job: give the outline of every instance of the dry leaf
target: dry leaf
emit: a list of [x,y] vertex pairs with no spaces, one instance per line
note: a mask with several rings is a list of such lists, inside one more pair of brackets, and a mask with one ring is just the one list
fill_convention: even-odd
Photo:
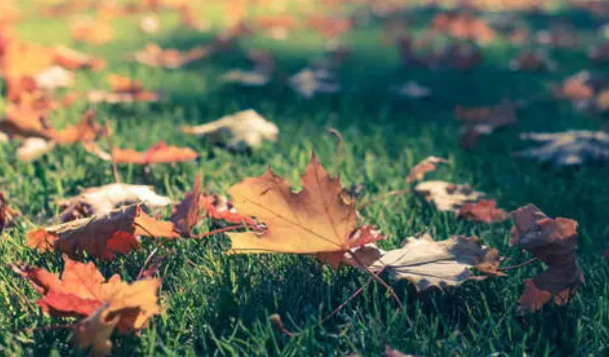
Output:
[[111,154],[114,161],[118,163],[132,163],[144,165],[148,165],[156,163],[166,163],[185,162],[195,160],[198,156],[198,154],[190,148],[184,147],[169,146],[164,142],[160,142],[150,147],[146,152],[140,152],[128,149],[127,150],[116,148],[113,149]]
[[55,149],[55,143],[41,138],[32,137],[34,138],[26,138],[20,145],[16,151],[16,157],[21,161],[26,162],[30,162],[42,156],[51,151]]
[[56,66],[52,66],[34,76],[34,80],[36,83],[37,88],[47,91],[54,91],[60,88],[68,88],[73,86],[75,81],[75,77],[73,73],[67,70],[62,67]]
[[514,59],[510,61],[510,69],[514,71],[554,71],[559,67],[556,63],[549,58],[545,52],[537,51],[528,52],[526,51],[519,54],[519,56]]
[[427,201],[433,204],[440,211],[445,211],[458,213],[465,204],[469,202],[477,202],[480,198],[482,194],[466,185],[462,185],[454,184],[442,181],[425,181],[418,184],[415,188],[415,192],[422,196]]
[[140,203],[148,207],[160,207],[169,205],[173,202],[167,197],[159,195],[154,191],[153,187],[144,185],[131,185],[119,183],[114,183],[97,187],[88,188],[83,191],[77,196],[60,202],[61,214],[61,221],[66,222],[95,215],[103,215],[121,207]]
[[158,102],[161,98],[161,93],[157,91],[152,91],[146,90],[141,82],[130,78],[114,74],[110,74],[107,79],[112,89],[111,92],[100,90],[93,90],[88,92],[87,95],[89,102],[94,103],[104,102],[113,104],[120,103],[147,102]]
[[459,133],[459,143],[461,147],[468,149],[473,148],[477,143],[480,135],[487,135],[499,129],[517,122],[516,109],[516,105],[509,102],[504,102],[496,106],[471,108],[467,109],[457,105],[455,112],[457,120],[464,122]]
[[174,231],[174,226],[171,222],[157,221],[146,214],[140,205],[123,207],[105,214],[96,215],[49,227],[36,229],[28,233],[28,246],[43,251],[55,249],[67,254],[72,257],[78,256],[85,252],[94,257],[108,260],[112,260],[116,253],[125,254],[139,246],[137,236],[142,235],[152,237],[176,238],[180,236]]
[[38,302],[43,311],[54,317],[69,317],[84,318],[76,325],[74,336],[77,347],[86,348],[91,348],[91,356],[105,356],[111,353],[111,343],[108,338],[116,327],[120,333],[136,332],[144,328],[152,317],[161,313],[157,302],[160,285],[160,279],[150,279],[140,280],[130,284],[122,281],[119,275],[115,275],[107,280],[103,277],[93,263],[84,264],[64,257],[65,267],[61,278],[40,268],[25,266],[20,267],[14,264],[10,264],[13,270],[27,280],[43,296]]
[[356,235],[357,215],[353,201],[347,204],[343,198],[341,185],[338,178],[331,178],[314,154],[302,177],[302,191],[294,193],[286,181],[269,170],[259,177],[249,178],[231,187],[229,191],[237,210],[243,215],[254,216],[268,227],[266,231],[258,233],[251,232],[229,233],[232,244],[231,252],[236,254],[259,253],[285,253],[308,254],[343,252],[372,242],[371,235]]
[[255,111],[251,109],[225,116],[213,122],[196,126],[183,126],[184,133],[200,136],[209,136],[213,144],[221,143],[226,144],[230,149],[242,150],[252,148],[259,148],[264,140],[276,141],[279,131],[276,125],[266,120]]
[[81,69],[88,70],[99,70],[104,68],[106,64],[105,60],[88,55],[77,51],[71,48],[64,46],[57,46],[54,50],[54,60],[56,64],[72,71]]
[[532,158],[542,163],[549,163],[559,166],[564,166],[579,165],[588,162],[605,162],[609,157],[609,135],[601,131],[582,131],[572,130],[558,133],[524,133],[520,135],[521,140],[530,141],[540,146],[524,150],[516,153],[515,156]]
[[393,350],[391,347],[387,346],[385,346],[385,357],[421,357],[421,356],[409,354],[405,354],[397,350]]
[[548,265],[548,269],[542,274],[525,281],[526,287],[519,301],[522,309],[527,309],[534,312],[539,310],[547,303],[553,300],[558,305],[566,304],[573,296],[580,284],[584,282],[583,273],[577,262],[576,250],[577,240],[577,221],[564,218],[550,219],[533,205],[527,205],[511,213],[514,220],[514,226],[511,231],[512,237],[509,243],[519,245]]
[[340,84],[336,82],[333,74],[326,70],[305,68],[289,78],[289,84],[295,92],[308,99],[312,98],[316,93],[335,93],[341,90]]
[[201,209],[202,194],[201,193],[200,184],[201,178],[199,173],[195,179],[195,183],[191,191],[186,194],[184,200],[175,206],[172,214],[170,220],[182,237],[190,237],[192,229],[197,223]]
[[493,223],[506,221],[508,217],[507,211],[496,207],[496,200],[486,200],[482,199],[476,202],[466,202],[458,213],[458,217],[474,222]]
[[153,67],[161,67],[171,69],[179,68],[204,58],[210,55],[212,51],[210,48],[204,47],[196,47],[187,51],[180,51],[173,49],[163,49],[154,44],[148,44],[145,48],[135,54],[134,57],[137,62]]
[[422,180],[428,172],[432,172],[436,170],[438,164],[444,163],[448,163],[448,160],[438,157],[430,156],[420,162],[415,166],[411,169],[405,181],[410,184],[411,183]]
[[394,273],[398,279],[407,279],[413,283],[418,291],[423,291],[433,287],[443,288],[449,286],[456,286],[468,280],[485,278],[473,274],[471,269],[480,266],[484,266],[483,271],[491,270],[492,275],[500,275],[495,271],[499,264],[500,258],[497,250],[482,245],[477,237],[454,236],[444,241],[436,242],[427,234],[419,238],[411,237],[406,240],[401,248],[389,251],[371,265],[370,270],[377,271],[387,268]]

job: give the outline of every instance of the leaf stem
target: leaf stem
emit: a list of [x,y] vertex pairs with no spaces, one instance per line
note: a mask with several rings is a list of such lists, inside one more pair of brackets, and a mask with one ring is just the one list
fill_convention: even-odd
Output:
[[505,267],[501,267],[497,268],[497,270],[502,271],[506,271],[520,268],[536,261],[539,260],[537,257],[530,259],[522,263],[510,266]]
[[379,282],[382,286],[383,285],[396,301],[401,309],[405,308],[404,307],[404,306],[392,287],[390,286],[383,280],[362,263],[360,259],[354,254],[349,250],[346,252],[365,270],[372,276],[372,278]]

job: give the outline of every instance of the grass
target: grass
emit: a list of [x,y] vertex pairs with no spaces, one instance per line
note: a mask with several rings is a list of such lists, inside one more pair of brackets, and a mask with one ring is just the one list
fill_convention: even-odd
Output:
[[[519,314],[517,300],[524,287],[523,279],[539,272],[542,266],[533,263],[500,279],[466,283],[445,293],[433,292],[418,296],[410,283],[388,279],[407,306],[401,311],[381,286],[374,284],[322,327],[317,323],[369,279],[366,274],[345,268],[335,272],[306,256],[225,256],[228,239],[220,234],[203,242],[180,240],[163,245],[158,253],[169,257],[161,270],[163,311],[140,336],[113,336],[115,355],[184,356],[341,356],[353,353],[378,357],[387,345],[405,352],[429,356],[593,356],[609,354],[609,265],[600,252],[609,233],[606,216],[609,198],[607,165],[559,170],[509,156],[523,145],[516,136],[523,131],[559,131],[571,128],[598,128],[598,123],[573,111],[568,103],[539,100],[519,113],[520,124],[484,138],[477,149],[469,153],[458,148],[453,106],[494,104],[505,98],[524,99],[548,92],[547,85],[588,66],[584,51],[555,50],[550,53],[561,63],[559,73],[512,73],[506,65],[519,49],[500,42],[484,49],[488,62],[473,72],[403,70],[393,49],[379,44],[380,26],[375,22],[353,31],[345,40],[354,50],[341,72],[344,92],[304,101],[277,81],[263,89],[244,89],[222,85],[217,78],[227,69],[245,64],[240,54],[226,54],[180,70],[154,69],[121,60],[150,40],[165,46],[187,48],[211,37],[175,28],[177,17],[165,15],[162,34],[152,38],[137,34],[135,17],[114,20],[117,39],[104,47],[71,43],[66,19],[26,18],[18,27],[23,40],[45,44],[64,43],[109,59],[106,71],[78,74],[78,89],[104,88],[107,73],[127,74],[141,80],[151,89],[163,89],[167,98],[161,103],[95,107],[99,117],[109,120],[116,129],[115,144],[142,150],[159,140],[196,149],[201,158],[192,163],[153,166],[148,173],[140,166],[121,166],[119,170],[124,182],[149,185],[177,200],[190,189],[197,172],[201,173],[205,189],[222,193],[242,178],[261,174],[268,164],[296,186],[313,149],[327,168],[335,166],[335,144],[326,129],[337,128],[345,138],[339,169],[344,186],[359,184],[364,187],[363,201],[392,190],[408,188],[404,179],[415,162],[430,155],[449,157],[451,164],[428,177],[469,184],[498,200],[500,206],[510,210],[532,202],[549,215],[572,218],[580,222],[579,257],[587,282],[567,307],[550,306],[535,314]],[[45,225],[59,215],[56,200],[78,194],[84,188],[113,182],[112,168],[77,147],[60,148],[32,164],[16,160],[14,143],[0,145],[0,187],[10,203],[24,214],[15,226],[3,232],[0,243],[0,354],[9,356],[74,355],[65,329],[25,331],[66,322],[45,316],[35,304],[37,294],[8,268],[6,263],[21,261],[59,272],[62,258],[51,253],[40,254],[24,246],[26,232],[36,225]],[[506,264],[520,263],[530,257],[508,244],[510,223],[491,225],[467,223],[437,211],[419,199],[408,195],[371,203],[361,213],[364,221],[378,225],[390,238],[381,244],[385,248],[397,247],[402,239],[426,229],[439,241],[455,234],[475,235],[510,258]],[[280,140],[248,155],[236,155],[180,133],[180,125],[201,123],[251,107],[280,127]],[[280,69],[290,74],[321,54],[323,41],[314,35],[297,33],[291,41],[283,43],[257,37],[241,41],[243,48],[269,48],[276,51]],[[116,273],[131,282],[157,242],[148,240],[140,250],[109,262],[96,261],[106,278]],[[434,89],[434,97],[425,101],[400,100],[389,94],[388,86],[412,78]],[[81,103],[51,116],[57,126],[75,122],[88,105]],[[293,339],[279,333],[267,317],[279,312],[287,329],[302,333]],[[202,222],[200,231],[211,230],[211,222]]]

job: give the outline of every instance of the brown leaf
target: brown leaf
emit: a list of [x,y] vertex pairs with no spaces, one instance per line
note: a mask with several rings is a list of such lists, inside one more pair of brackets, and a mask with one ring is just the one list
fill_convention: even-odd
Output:
[[514,226],[511,232],[512,236],[510,244],[518,244],[549,266],[544,273],[526,281],[526,287],[519,301],[522,309],[527,309],[534,312],[539,310],[547,303],[553,300],[558,305],[566,304],[573,296],[579,286],[584,280],[582,271],[577,262],[576,250],[577,238],[577,222],[566,218],[550,219],[536,207],[530,204],[512,212],[512,216],[514,220]]
[[574,130],[555,133],[522,133],[520,136],[521,140],[530,141],[539,146],[523,150],[514,154],[514,156],[531,158],[541,163],[547,163],[559,166],[572,166],[586,163],[605,162],[609,157],[609,136],[606,132],[600,131]]
[[240,213],[249,216],[254,216],[268,226],[267,230],[261,233],[248,232],[240,233],[228,233],[232,243],[231,253],[241,254],[254,253],[285,253],[308,254],[341,252],[373,242],[377,237],[356,234],[357,215],[353,201],[347,204],[343,198],[341,185],[338,178],[331,178],[314,154],[302,177],[302,191],[294,193],[286,181],[269,170],[261,176],[247,179],[231,187],[229,193],[233,198],[235,206]]
[[102,69],[106,66],[105,60],[88,55],[77,51],[71,48],[64,46],[57,46],[54,50],[54,59],[55,63],[69,70],[92,70],[94,71]]
[[93,216],[45,228],[40,228],[29,232],[27,243],[29,247],[44,251],[55,249],[74,257],[78,256],[85,252],[94,257],[108,260],[112,260],[117,253],[125,254],[135,248],[140,247],[136,236],[141,235],[152,237],[163,237],[171,239],[179,237],[171,222],[157,221],[146,214],[139,205],[132,205],[115,210],[105,214]]
[[132,163],[146,165],[157,163],[164,163],[185,162],[195,160],[199,155],[190,148],[182,147],[170,146],[163,142],[159,142],[151,147],[145,152],[140,152],[128,149],[127,150],[116,148],[112,150],[112,159],[118,163]]
[[480,135],[487,135],[499,129],[513,124],[517,122],[516,111],[516,105],[509,102],[505,102],[495,106],[471,108],[464,108],[458,105],[455,110],[455,115],[458,120],[464,122],[459,133],[459,142],[460,146],[466,149],[471,149],[476,145]]
[[469,202],[476,202],[481,198],[481,193],[466,185],[462,185],[454,184],[442,181],[425,181],[418,184],[415,188],[415,192],[422,196],[427,201],[433,204],[440,211],[445,211],[458,213],[465,204]]
[[430,156],[420,162],[415,166],[411,170],[406,179],[407,183],[412,183],[416,181],[419,181],[423,179],[427,173],[432,172],[436,170],[438,164],[443,163],[448,163],[448,160],[438,157]]
[[175,68],[179,68],[191,63],[202,59],[210,55],[212,51],[212,49],[205,47],[196,47],[186,51],[179,51],[175,49],[163,49],[154,44],[148,44],[145,48],[138,52],[134,56],[136,61],[142,64],[145,64],[152,67]]
[[466,202],[458,213],[458,217],[474,222],[494,223],[506,221],[508,217],[507,211],[496,207],[496,200],[486,200],[482,199],[476,202]]
[[172,222],[182,237],[190,237],[192,229],[197,223],[200,213],[202,196],[200,186],[201,177],[198,173],[194,185],[191,191],[186,194],[184,200],[175,206],[169,222]]

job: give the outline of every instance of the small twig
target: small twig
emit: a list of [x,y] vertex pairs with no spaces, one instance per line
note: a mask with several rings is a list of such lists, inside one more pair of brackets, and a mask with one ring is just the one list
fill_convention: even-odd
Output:
[[405,308],[404,307],[404,306],[399,298],[391,286],[390,286],[373,272],[363,263],[361,261],[357,256],[350,251],[346,252],[367,272],[377,281],[382,285],[383,285],[396,301],[401,309]]
[[502,271],[506,271],[520,268],[536,261],[539,260],[537,257],[530,259],[522,263],[510,266],[497,268],[497,270]]
[[[361,294],[375,279],[374,277],[370,277],[368,281],[353,293],[347,300],[342,303],[329,314],[320,320],[319,326],[323,324],[328,320],[334,316],[339,312],[349,303],[355,298]],[[383,267],[380,271],[375,274],[377,277],[384,271],[385,267]]]
[[140,279],[144,273],[146,267],[149,263],[153,257],[158,251],[159,247],[156,247],[149,255],[142,266],[136,279],[136,280],[140,280]]
[[105,121],[107,139],[107,142],[109,147],[112,164],[113,172],[116,183],[120,184],[121,183],[121,179],[119,174],[118,169],[117,163],[114,157],[114,144],[112,139],[110,123],[106,118]]
[[269,318],[273,324],[274,323],[279,330],[286,335],[291,338],[298,336],[299,336],[303,333],[294,333],[286,329],[283,324],[281,318],[279,314],[274,314],[269,317]]
[[334,175],[336,176],[338,173],[341,160],[342,143],[343,141],[342,135],[340,133],[337,129],[332,128],[327,131],[332,135],[333,135],[337,143],[336,154],[335,162]]

